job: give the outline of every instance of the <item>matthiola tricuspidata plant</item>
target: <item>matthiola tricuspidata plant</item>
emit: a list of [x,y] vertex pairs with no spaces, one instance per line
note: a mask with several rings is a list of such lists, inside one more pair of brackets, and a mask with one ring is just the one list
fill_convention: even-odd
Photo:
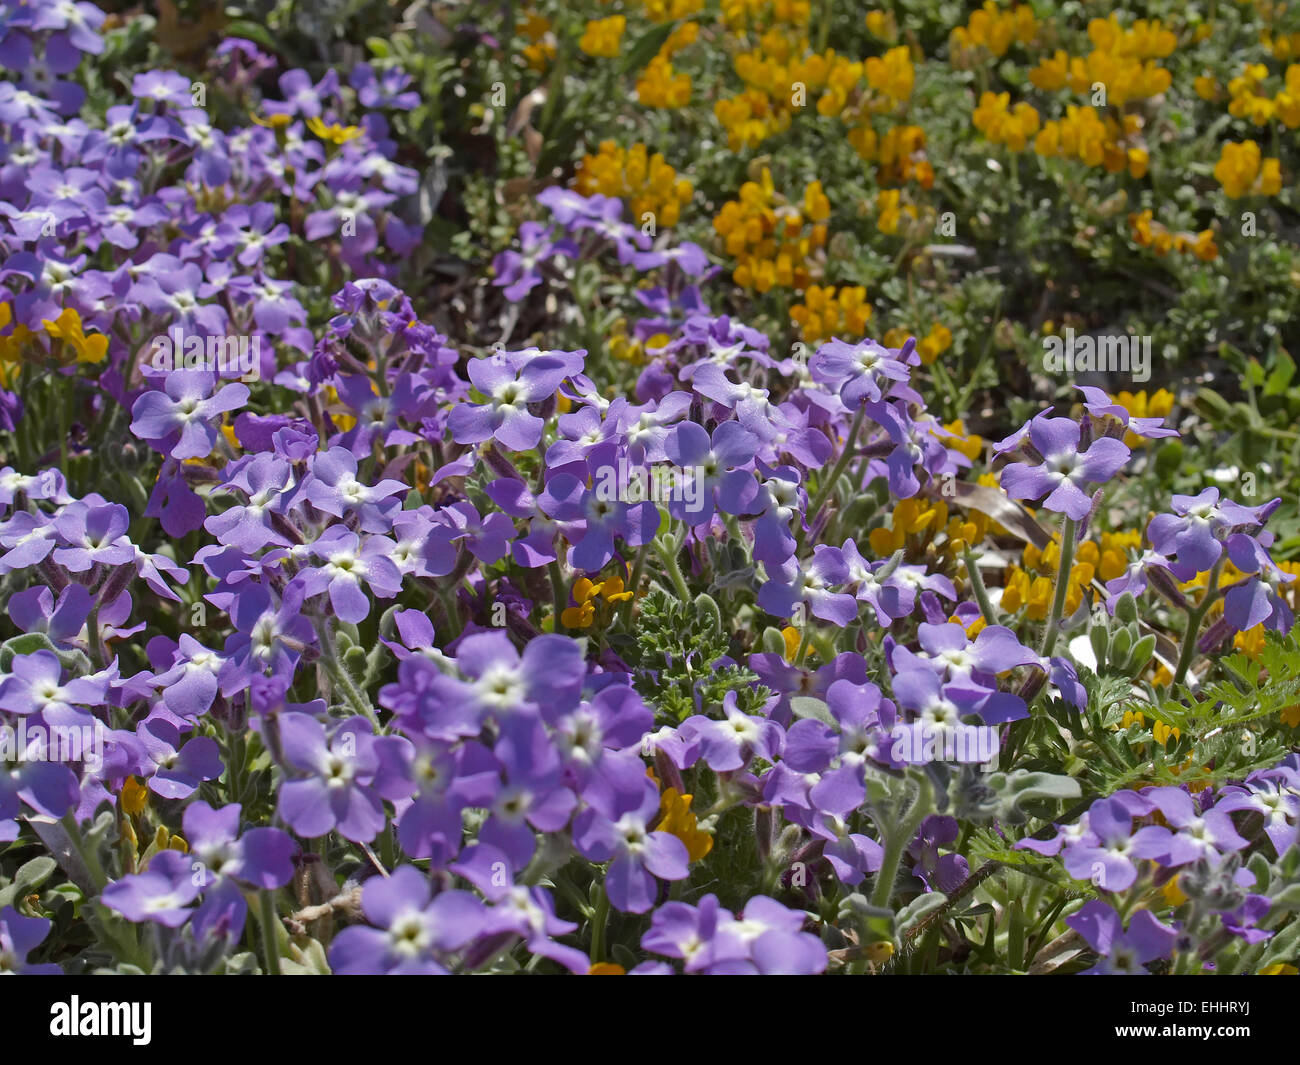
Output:
[[1220,483],[1173,495],[1155,479],[1149,444],[1179,438],[1177,419],[1133,414],[1101,387],[1083,386],[990,447],[931,408],[933,344],[850,329],[795,347],[747,317],[707,247],[645,223],[641,205],[560,180],[534,182],[512,202],[521,224],[471,298],[499,301],[494,332],[456,334],[408,267],[438,217],[408,137],[426,105],[397,61],[325,72],[286,67],[248,39],[225,40],[200,80],[160,67],[109,80],[99,59],[115,29],[92,4],[0,4],[0,208],[0,871],[0,972],[499,974],[1267,973],[1289,971],[1300,943],[1300,756],[1294,751],[1300,687],[1294,574],[1279,561],[1278,500],[1231,500]]

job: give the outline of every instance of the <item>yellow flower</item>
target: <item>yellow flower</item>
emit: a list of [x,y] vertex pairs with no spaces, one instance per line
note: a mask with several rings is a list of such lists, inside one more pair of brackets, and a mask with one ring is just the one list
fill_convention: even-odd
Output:
[[643,106],[660,109],[679,109],[690,103],[692,84],[691,75],[684,73],[676,74],[669,59],[662,55],[656,55],[640,74],[636,86],[637,99]]
[[610,139],[600,144],[597,154],[585,156],[575,177],[575,188],[583,195],[601,194],[627,200],[638,225],[642,223],[646,214],[652,214],[657,225],[672,226],[678,222],[681,207],[690,202],[695,190],[690,181],[678,178],[675,170],[660,153],[650,154],[644,144],[638,143],[625,150]]
[[945,351],[951,346],[953,338],[950,330],[945,325],[935,322],[925,337],[918,341],[917,350],[923,365],[930,365]]
[[1251,139],[1241,143],[1225,143],[1222,149],[1221,156],[1214,169],[1214,175],[1223,188],[1225,195],[1232,199],[1254,194],[1275,195],[1280,191],[1281,185],[1279,160],[1274,158],[1264,159],[1257,143]]
[[983,452],[984,446],[984,441],[980,436],[973,434],[968,434],[963,420],[959,419],[944,425],[944,429],[954,434],[955,438],[944,440],[945,446],[964,455],[973,462],[977,460]]
[[660,819],[655,830],[665,832],[676,837],[686,846],[689,861],[699,861],[708,855],[713,847],[713,838],[711,834],[698,829],[696,816],[691,810],[692,794],[680,794],[676,789],[669,787],[661,794],[660,809]]
[[1188,897],[1180,888],[1177,875],[1163,886],[1161,893],[1166,904],[1175,909],[1188,901]]
[[318,137],[335,145],[341,145],[362,136],[362,130],[355,126],[345,126],[335,123],[327,125],[318,117],[312,117],[307,120],[308,129]]
[[292,116],[285,113],[281,113],[273,114],[264,119],[260,116],[250,112],[250,117],[254,123],[277,131],[284,130],[292,123]]
[[1278,962],[1270,965],[1259,970],[1259,975],[1300,975],[1300,970],[1294,965],[1282,962]]
[[[795,662],[802,639],[800,631],[793,626],[788,626],[782,630],[785,657],[791,664]],[[814,647],[810,643],[805,650],[805,660],[814,656],[816,652]]]
[[94,333],[88,336],[84,334],[81,320],[77,311],[72,308],[65,308],[55,320],[41,320],[46,332],[52,338],[62,340],[71,346],[75,352],[77,363],[99,363],[107,356],[108,338],[102,334]]
[[621,38],[626,26],[626,18],[620,14],[603,19],[588,21],[579,42],[579,48],[586,54],[598,57],[611,58],[619,56]]
[[120,795],[120,800],[124,813],[133,816],[142,812],[147,804],[149,793],[145,785],[133,776],[128,776],[123,784]]
[[592,964],[587,975],[626,975],[626,970],[621,966],[615,963],[601,962]]

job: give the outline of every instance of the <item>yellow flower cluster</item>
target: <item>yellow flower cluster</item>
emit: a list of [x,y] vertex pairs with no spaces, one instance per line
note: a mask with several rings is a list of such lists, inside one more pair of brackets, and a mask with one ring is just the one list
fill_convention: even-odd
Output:
[[1280,161],[1275,158],[1263,158],[1258,144],[1252,139],[1239,144],[1230,142],[1223,145],[1221,156],[1214,169],[1214,175],[1223,188],[1225,195],[1232,199],[1250,195],[1274,196],[1281,191]]
[[804,301],[791,307],[789,316],[800,328],[801,340],[813,344],[835,337],[856,340],[864,335],[866,324],[874,311],[867,301],[865,286],[828,286],[810,285],[804,295]]
[[1259,38],[1260,42],[1270,53],[1273,57],[1281,61],[1286,61],[1300,57],[1300,32],[1275,35],[1270,30],[1262,30]]
[[[696,815],[691,811],[693,795],[689,793],[680,793],[674,788],[670,787],[662,791],[657,822],[653,826],[653,830],[665,832],[678,838],[686,846],[689,862],[700,861],[711,852],[713,845],[713,835],[698,828]],[[648,768],[646,773],[658,786],[663,787],[653,770]]]
[[723,0],[722,11],[725,24],[731,30],[743,30],[757,25],[782,24],[793,26],[807,26],[810,20],[811,10],[810,0]]
[[911,97],[915,80],[915,72],[909,48],[901,45],[888,50],[883,57],[872,57],[866,60],[864,71],[869,87],[884,97],[891,106],[903,103]]
[[1045,91],[1056,91],[1068,85],[1073,92],[1088,95],[1097,83],[1105,87],[1107,102],[1121,107],[1129,101],[1152,97],[1166,91],[1171,83],[1171,73],[1152,59],[1141,60],[1133,56],[1095,49],[1086,57],[1068,57],[1064,51],[1058,50],[1050,57],[1045,57],[1029,74],[1030,81],[1036,87]]
[[[878,557],[887,557],[904,548],[910,557],[920,557],[932,543],[943,555],[954,557],[966,547],[982,542],[990,527],[988,517],[974,510],[967,515],[955,514],[950,516],[948,506],[943,500],[925,500],[914,497],[897,502],[891,515],[889,526],[872,529],[868,536],[869,546]],[[983,440],[971,436],[968,441],[983,447]]]
[[993,143],[1006,145],[1013,152],[1023,152],[1031,139],[1040,129],[1040,116],[1033,106],[1023,101],[1017,102],[1013,109],[1009,106],[1010,94],[1005,92],[997,94],[985,90],[972,117],[975,128]]
[[1039,25],[1029,4],[1018,4],[1006,10],[1000,10],[995,0],[985,0],[984,6],[973,12],[966,26],[954,28],[950,35],[950,48],[955,63],[966,67],[977,60],[979,49],[999,58],[1005,55],[1013,44],[1027,45],[1032,42],[1037,34]]
[[644,341],[626,332],[627,320],[620,317],[614,324],[612,332],[607,340],[608,352],[616,359],[636,365],[643,365],[649,355],[670,343],[670,338],[667,334],[659,333],[649,337]]
[[661,23],[675,21],[691,17],[701,11],[704,5],[703,0],[642,0],[643,7],[646,15],[654,22]]
[[932,188],[934,181],[934,171],[925,154],[926,135],[921,127],[912,125],[899,125],[890,128],[883,138],[878,138],[873,128],[868,123],[850,128],[847,138],[862,160],[877,163],[877,181],[882,185],[900,185],[914,180],[925,189]]
[[1056,91],[1068,85],[1073,92],[1087,95],[1096,84],[1104,85],[1108,104],[1120,107],[1130,101],[1155,96],[1166,91],[1171,83],[1171,74],[1156,61],[1173,54],[1177,42],[1175,35],[1158,20],[1137,19],[1130,29],[1124,30],[1119,24],[1117,16],[1113,14],[1107,19],[1094,19],[1089,23],[1088,34],[1094,48],[1086,57],[1071,57],[1059,48],[1049,57],[1044,57],[1028,76],[1032,84],[1043,91]]
[[[1022,566],[1009,566],[1001,601],[1003,609],[1014,612],[1024,607],[1030,620],[1045,620],[1050,608],[1055,579],[1060,563],[1059,537],[1042,549],[1027,544],[1022,553]],[[1077,545],[1067,587],[1065,610],[1071,614],[1082,605],[1086,590],[1096,576],[1104,581],[1120,577],[1127,570],[1129,549],[1140,547],[1141,535],[1138,531],[1101,533],[1099,540],[1086,540]]]
[[675,72],[671,61],[661,55],[656,55],[640,73],[636,86],[637,99],[643,106],[661,109],[677,109],[686,106],[690,100],[692,88],[692,80],[689,74]]
[[0,303],[0,331],[5,330],[13,323],[13,329],[8,335],[0,335],[0,385],[9,385],[16,375],[16,365],[21,361],[23,348],[35,337],[34,333],[23,324],[13,322],[11,306],[7,303]]
[[918,332],[902,327],[894,327],[887,331],[881,341],[886,348],[900,348],[910,337],[919,336],[916,349],[924,365],[930,365],[945,351],[951,346],[953,338],[950,329],[936,321],[924,337],[920,337]]
[[792,118],[789,108],[777,106],[771,98],[764,93],[751,89],[732,97],[723,97],[716,101],[714,107],[715,116],[727,132],[729,148],[734,151],[755,147],[770,137],[787,129]]
[[539,13],[532,11],[518,26],[518,31],[531,42],[523,48],[522,53],[529,68],[539,72],[545,71],[556,54],[556,44],[550,21]]
[[737,200],[726,202],[713,221],[714,229],[722,239],[726,253],[738,262],[732,277],[738,285],[764,293],[777,286],[805,290],[812,281],[811,261],[815,253],[826,245],[829,203],[818,180],[806,188],[801,208],[788,204],[775,192],[769,170],[764,168],[760,182],[749,181],[742,186]]
[[868,30],[872,35],[887,42],[892,42],[896,40],[899,32],[896,18],[893,13],[878,10],[867,13],[865,23]]
[[614,576],[600,583],[595,583],[585,577],[577,579],[572,590],[572,597],[576,605],[567,607],[561,612],[561,622],[570,629],[591,627],[596,619],[598,598],[606,604],[603,613],[608,614],[614,607],[632,598],[633,593],[625,589],[622,577]]
[[1245,64],[1242,74],[1228,83],[1228,92],[1231,99],[1228,110],[1233,117],[1248,118],[1255,126],[1266,126],[1274,117],[1290,129],[1300,128],[1300,64],[1291,63],[1284,74],[1284,86],[1273,97],[1258,91],[1270,73],[1265,63]]
[[578,43],[581,51],[590,56],[611,58],[619,56],[622,35],[626,27],[626,18],[620,14],[606,18],[588,21]]
[[645,144],[638,143],[625,150],[611,140],[601,142],[597,155],[585,155],[575,177],[575,188],[583,195],[601,194],[621,198],[628,202],[634,218],[638,223],[647,212],[653,214],[659,226],[674,226],[678,221],[681,207],[690,201],[694,192],[692,182],[678,177],[674,168],[666,162],[660,153],[649,154]]
[[1132,114],[1123,115],[1123,126],[1108,114],[1103,118],[1092,106],[1080,107],[1069,104],[1064,119],[1046,122],[1035,138],[1034,149],[1039,156],[1081,160],[1090,166],[1102,166],[1111,174],[1127,169],[1132,177],[1141,178],[1146,174],[1149,160],[1147,151],[1133,143],[1141,129],[1141,118]]
[[[1156,417],[1164,419],[1171,413],[1175,400],[1174,394],[1162,388],[1150,394],[1144,390],[1134,393],[1123,391],[1114,396],[1114,402],[1123,407],[1131,417],[1140,418]],[[1127,431],[1123,442],[1131,449],[1149,446],[1149,440]]]
[[660,109],[680,109],[690,102],[693,80],[689,74],[675,72],[671,57],[697,40],[699,27],[697,22],[684,22],[672,31],[655,56],[640,73],[636,86],[637,98],[642,105]]
[[658,54],[666,58],[670,58],[696,41],[699,31],[699,24],[695,22],[685,22],[674,29],[661,47]]
[[1164,257],[1171,251],[1179,253],[1190,253],[1203,262],[1214,261],[1218,255],[1218,248],[1215,242],[1213,230],[1207,229],[1195,234],[1186,231],[1172,232],[1160,223],[1153,220],[1153,212],[1149,208],[1139,213],[1129,214],[1128,221],[1134,240],[1139,246],[1151,248],[1158,257]]
[[42,323],[46,333],[54,340],[64,342],[73,352],[77,363],[98,363],[103,361],[107,354],[108,338],[102,334],[93,333],[88,336],[84,333],[79,313],[74,308],[64,308],[55,320],[42,319]]
[[876,224],[879,231],[888,235],[897,234],[904,214],[915,220],[918,216],[917,208],[912,203],[903,203],[900,189],[883,189],[877,192],[875,207],[877,216]]
[[[55,320],[42,319],[45,335],[52,341],[52,352],[59,365],[70,365],[76,363],[100,363],[106,358],[108,350],[108,337],[99,333],[86,334],[78,311],[69,307],[62,310]],[[14,322],[10,303],[0,303],[0,384],[9,384],[15,379],[19,363],[23,360],[25,350],[29,349],[43,358],[45,351],[33,343],[40,335],[22,324]],[[6,334],[2,333],[12,325],[12,329]]]

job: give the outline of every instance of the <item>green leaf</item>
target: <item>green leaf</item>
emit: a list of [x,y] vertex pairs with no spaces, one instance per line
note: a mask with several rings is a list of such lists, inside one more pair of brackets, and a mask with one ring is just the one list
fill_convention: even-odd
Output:
[[274,54],[279,54],[280,50],[267,27],[260,23],[249,20],[236,20],[226,24],[222,32],[225,37],[244,38],[254,42]]
[[1263,392],[1264,396],[1273,396],[1285,393],[1295,373],[1295,364],[1288,352],[1284,349],[1279,349],[1277,353],[1277,362],[1264,384]]
[[0,908],[15,905],[18,900],[27,895],[31,894],[53,874],[57,867],[55,860],[47,856],[40,856],[29,861],[19,868],[12,882],[0,890]]
[[790,700],[791,709],[794,715],[800,718],[813,718],[835,728],[839,726],[831,713],[827,704],[822,700],[808,696],[793,696]]
[[641,69],[655,56],[676,27],[676,22],[657,25],[644,33],[627,54],[623,67],[623,73],[630,73]]

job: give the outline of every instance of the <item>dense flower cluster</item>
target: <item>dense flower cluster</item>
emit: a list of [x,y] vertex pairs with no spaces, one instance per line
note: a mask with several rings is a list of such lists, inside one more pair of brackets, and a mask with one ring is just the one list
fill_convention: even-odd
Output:
[[[695,185],[644,143],[599,142],[569,181],[529,188],[474,297],[504,309],[495,345],[456,337],[403,269],[437,210],[402,138],[425,105],[399,62],[314,77],[237,38],[220,45],[208,87],[165,68],[140,72],[93,104],[77,71],[105,48],[103,13],[87,2],[39,7],[0,0],[0,215],[0,585],[8,618],[0,653],[0,843],[48,852],[60,889],[7,894],[0,910],[0,972],[184,972],[788,974],[883,971],[960,910],[984,878],[972,861],[1027,862],[1061,893],[1049,918],[1087,944],[1082,972],[1253,971],[1296,928],[1286,900],[1300,878],[1300,756],[1272,747],[1223,780],[1190,730],[1234,694],[1198,701],[1194,659],[1234,641],[1288,685],[1275,655],[1294,626],[1299,566],[1278,561],[1281,498],[1246,506],[1215,488],[1147,494],[1152,512],[1123,525],[1107,509],[1180,436],[1170,392],[1112,395],[1088,384],[992,446],[929,398],[955,334],[921,301],[871,340],[866,287],[829,245],[832,202],[819,178],[798,179],[788,200],[761,164],[712,220],[713,249],[665,234],[695,197]],[[858,61],[809,42],[806,2],[727,0],[722,21],[755,37],[732,65],[746,88],[714,109],[732,145],[760,145],[810,112],[839,123],[878,181],[862,212],[906,251],[935,180],[921,127],[899,123],[916,83],[912,51],[889,18],[867,18],[887,49]],[[1050,119],[1005,93],[983,93],[974,120],[989,141],[1143,176],[1139,102],[1163,92],[1172,34],[1158,22],[1090,24],[1091,54],[1043,61],[1030,81],[1048,93],[1104,79],[1113,99]],[[671,60],[695,41],[699,0],[652,0],[582,24],[565,43],[538,12],[523,14],[521,70],[546,71],[568,44],[597,61],[620,55],[630,16],[660,27],[635,89],[645,108],[684,108],[693,83]],[[1028,6],[988,2],[950,37],[956,62],[1035,47],[1042,27]],[[723,310],[714,255],[747,301],[788,289],[797,348]],[[1273,187],[1277,163],[1228,144],[1219,176],[1229,196]],[[1098,795],[1089,760],[1114,762],[1134,785]],[[548,305],[557,336],[515,327],[531,305]],[[1148,211],[1133,226],[1160,253],[1162,231]],[[1206,233],[1167,244],[1208,260]],[[1056,759],[1050,772],[1022,768],[1029,746]],[[1225,712],[1216,727],[1256,733]]]

